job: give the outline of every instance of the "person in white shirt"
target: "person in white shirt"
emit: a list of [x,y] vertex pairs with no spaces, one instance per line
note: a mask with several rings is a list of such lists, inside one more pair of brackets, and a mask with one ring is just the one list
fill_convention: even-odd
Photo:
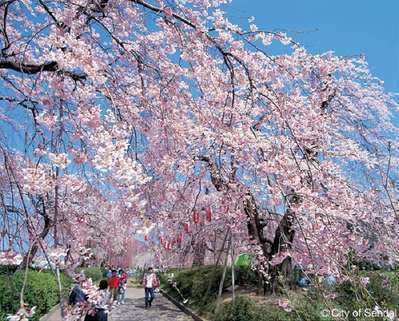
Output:
[[91,312],[87,313],[84,320],[87,321],[106,321],[108,320],[108,316],[110,304],[111,303],[110,298],[110,294],[107,289],[108,288],[108,284],[106,280],[102,280],[99,285],[99,290],[98,288],[97,293],[98,295],[93,307],[95,311],[89,311]]
[[159,280],[157,276],[154,272],[152,267],[150,267],[149,266],[147,274],[146,272],[143,279],[143,286],[145,290],[145,306],[146,308],[151,307],[153,299],[154,299],[154,290],[160,286],[160,284]]

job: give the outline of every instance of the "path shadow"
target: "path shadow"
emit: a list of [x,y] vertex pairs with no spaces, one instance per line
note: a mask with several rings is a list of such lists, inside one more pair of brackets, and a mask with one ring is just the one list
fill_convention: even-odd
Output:
[[[165,302],[157,302],[157,300],[154,300],[152,307],[148,309],[151,310],[159,310],[163,312],[180,312],[180,309],[169,304]],[[137,309],[144,310],[148,310],[145,308],[144,297],[141,301],[141,299],[132,299],[128,300],[131,302],[126,301],[125,305],[126,304],[132,306]]]
[[162,304],[157,304],[153,306],[160,310],[160,311],[164,311],[167,312],[165,311],[177,312],[181,312],[181,310],[172,306],[167,306],[161,303]]

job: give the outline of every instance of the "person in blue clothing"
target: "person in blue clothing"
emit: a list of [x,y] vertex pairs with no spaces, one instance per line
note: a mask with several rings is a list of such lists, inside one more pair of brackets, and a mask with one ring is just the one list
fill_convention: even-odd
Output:
[[106,274],[107,279],[111,277],[112,275],[112,271],[111,267],[108,267]]
[[83,274],[80,274],[75,277],[74,282],[74,286],[69,296],[68,303],[71,305],[75,305],[85,301],[87,301],[88,296],[85,294],[81,288],[81,285],[85,278]]

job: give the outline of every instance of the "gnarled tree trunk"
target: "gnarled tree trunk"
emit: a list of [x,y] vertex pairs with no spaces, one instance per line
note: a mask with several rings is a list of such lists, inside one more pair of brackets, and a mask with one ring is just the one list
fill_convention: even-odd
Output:
[[192,266],[199,266],[204,265],[205,261],[206,251],[207,249],[205,241],[202,237],[197,237],[195,240],[193,245],[194,251],[193,255],[194,255],[193,259]]
[[[275,232],[274,239],[270,240],[264,236],[263,229],[268,225],[261,216],[259,212],[256,200],[252,193],[248,190],[245,198],[243,202],[244,210],[248,218],[248,233],[250,238],[257,241],[262,250],[262,253],[267,260],[267,262],[270,262],[274,255],[278,254],[279,252],[291,249],[295,234],[293,227],[295,213],[290,208],[291,205],[300,202],[297,194],[293,191],[287,198],[288,207]],[[278,280],[279,276],[283,276],[291,287],[294,283],[293,276],[292,258],[287,257],[280,264],[273,266],[269,263],[267,268],[270,275],[270,279],[267,283],[264,278],[264,292],[276,293],[278,286]],[[211,176],[211,181],[218,192],[227,192],[230,188],[229,183],[221,177],[215,163],[208,157],[203,156],[198,159],[207,163]]]

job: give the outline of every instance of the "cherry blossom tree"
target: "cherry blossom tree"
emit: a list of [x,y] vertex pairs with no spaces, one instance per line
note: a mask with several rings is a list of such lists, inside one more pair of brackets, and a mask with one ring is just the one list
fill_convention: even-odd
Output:
[[[398,211],[395,191],[398,163],[397,128],[393,122],[399,108],[393,96],[384,92],[383,83],[371,75],[364,57],[340,57],[331,52],[313,55],[283,33],[259,30],[250,18],[248,27],[241,27],[228,20],[222,8],[229,1],[207,0],[144,1],[140,0],[8,0],[1,3],[1,54],[0,63],[1,93],[0,123],[2,220],[3,250],[24,252],[27,264],[34,253],[52,247],[65,247],[71,260],[84,245],[118,254],[138,225],[148,219],[155,228],[145,238],[170,258],[181,260],[190,253],[195,264],[203,263],[207,248],[217,249],[229,233],[236,248],[257,254],[257,270],[262,272],[271,292],[276,290],[278,274],[290,275],[293,264],[301,264],[315,274],[341,274],[350,251],[370,260],[393,262],[398,260]],[[273,45],[283,50],[278,56],[270,53]]]

